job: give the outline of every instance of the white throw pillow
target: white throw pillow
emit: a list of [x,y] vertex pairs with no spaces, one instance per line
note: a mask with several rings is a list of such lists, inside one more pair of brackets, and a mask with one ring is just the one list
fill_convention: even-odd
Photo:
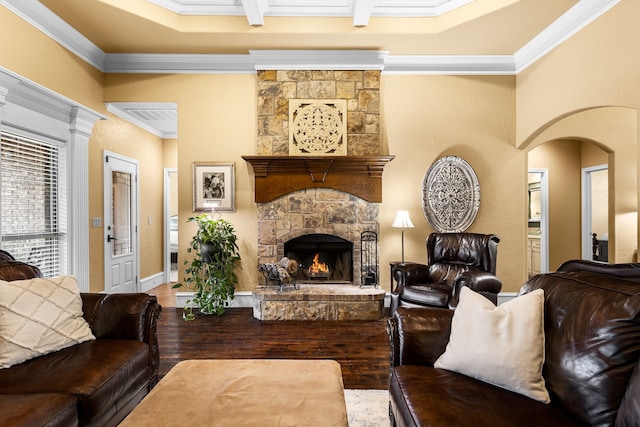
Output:
[[85,341],[95,339],[88,324],[83,317],[82,302],[76,279],[72,276],[62,276],[50,279],[38,278],[13,281],[0,281],[0,368],[7,368],[35,357],[59,350]]
[[545,347],[544,334],[544,292],[541,288],[497,306],[483,296],[466,287],[462,287],[460,301],[453,315],[450,339],[445,351],[434,363],[435,367],[457,372],[529,397],[544,403],[551,402],[542,373]]

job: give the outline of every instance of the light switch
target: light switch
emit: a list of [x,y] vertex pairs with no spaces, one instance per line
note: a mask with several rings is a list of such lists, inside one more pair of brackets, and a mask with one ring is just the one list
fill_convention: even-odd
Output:
[[97,227],[101,227],[102,225],[101,217],[93,217],[92,220],[92,227],[97,228]]
[[148,218],[148,224],[151,225],[152,223],[152,218],[150,215]]

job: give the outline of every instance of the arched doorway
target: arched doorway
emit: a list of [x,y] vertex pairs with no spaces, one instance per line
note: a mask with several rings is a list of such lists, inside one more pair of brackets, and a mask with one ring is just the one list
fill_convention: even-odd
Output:
[[[638,114],[635,109],[622,107],[600,107],[573,112],[551,121],[522,143],[521,147],[527,150],[528,167],[531,167],[532,156],[536,155],[534,150],[540,147],[558,151],[553,155],[546,155],[547,159],[553,159],[555,169],[561,173],[569,168],[574,169],[581,169],[591,154],[598,153],[598,158],[607,160],[595,164],[606,164],[608,169],[608,262],[616,263],[635,262],[638,243],[638,147]],[[559,224],[565,224],[568,229],[560,228],[560,233],[565,233],[564,241],[550,246],[550,270],[554,270],[562,262],[572,258],[582,258],[580,243],[582,234],[581,222],[581,199],[580,174],[564,174],[569,178],[570,182],[560,181],[561,185],[555,189],[550,185],[549,211],[560,213]],[[550,241],[558,235],[550,228]]]

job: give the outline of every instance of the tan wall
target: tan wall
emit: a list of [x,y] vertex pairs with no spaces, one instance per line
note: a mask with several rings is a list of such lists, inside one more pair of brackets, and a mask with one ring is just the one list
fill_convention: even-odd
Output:
[[568,260],[581,258],[581,142],[573,140],[558,140],[541,145],[530,151],[528,155],[528,168],[548,168],[549,196],[549,271],[555,271],[559,265]]
[[[637,259],[638,235],[638,128],[637,111],[640,107],[640,86],[637,81],[640,64],[640,56],[634,54],[637,50],[637,41],[640,37],[640,27],[636,25],[636,19],[640,14],[640,1],[623,0],[614,7],[517,76],[517,99],[516,142],[518,146],[531,147],[555,138],[579,137],[596,142],[609,152],[609,189],[610,193],[609,220],[609,262],[631,262]],[[631,107],[627,112],[606,108],[596,108],[603,106]]]
[[190,240],[195,231],[194,225],[185,221],[194,214],[192,210],[192,165],[193,161],[234,162],[236,166],[236,212],[221,215],[233,224],[237,231],[242,260],[237,291],[252,291],[257,283],[257,220],[252,178],[252,172],[241,156],[247,154],[255,154],[256,122],[255,75],[174,75],[170,76],[120,75],[106,75],[105,95],[109,102],[122,101],[177,102],[179,106],[178,117],[179,137],[177,143],[178,190],[179,206],[179,280],[183,279],[184,269],[183,262],[188,255],[186,251]]
[[178,162],[178,139],[165,139],[162,144],[163,156],[163,162],[164,168],[177,168]]
[[103,95],[103,77],[102,73],[64,48],[40,31],[4,7],[0,7],[0,37],[3,41],[0,45],[0,66],[78,102],[83,105],[104,114]]
[[517,103],[516,139],[519,145],[533,137],[547,124],[582,109],[603,106],[624,106],[636,108],[640,107],[640,87],[637,83],[637,77],[640,66],[640,56],[634,54],[637,50],[637,41],[640,37],[640,27],[635,23],[640,13],[640,2],[633,0],[623,0],[615,6],[546,55],[517,76]]
[[[608,232],[608,210],[609,202],[608,169],[591,173],[592,184],[592,231],[599,236]],[[582,168],[604,165],[608,165],[608,153],[599,147],[592,143],[585,141],[582,144]]]
[[609,177],[609,262],[625,263],[635,261],[637,248],[637,156],[637,111],[631,108],[607,107],[586,110],[569,115],[551,124],[531,141],[531,147],[535,147],[542,143],[570,137],[576,140],[597,142],[598,146],[608,153]]
[[600,147],[588,141],[583,141],[581,151],[582,159],[581,163],[583,168],[603,165],[607,165],[609,160],[607,152]]
[[498,253],[498,274],[504,282],[503,291],[517,291],[526,277],[526,168],[524,153],[513,148],[514,128],[514,77],[388,76],[383,75],[381,86],[383,137],[383,154],[392,154],[397,156],[385,169],[383,177],[383,202],[381,208],[381,268],[384,286],[388,283],[388,262],[401,259],[401,231],[390,227],[397,209],[408,209],[416,228],[405,230],[405,257],[407,261],[426,262],[425,239],[432,230],[422,211],[421,189],[425,174],[433,162],[446,155],[456,155],[465,159],[474,169],[480,182],[481,200],[479,215],[468,231],[482,233],[495,233],[501,237]]
[[[89,213],[91,217],[104,217],[103,172],[102,161],[105,150],[119,154],[139,161],[138,179],[139,187],[139,228],[140,280],[163,271],[163,167],[162,140],[155,136],[114,116],[110,116],[109,120],[97,122],[94,127],[89,150],[90,161],[89,176],[90,200]],[[90,229],[90,269],[91,291],[104,291],[104,246],[103,227]]]

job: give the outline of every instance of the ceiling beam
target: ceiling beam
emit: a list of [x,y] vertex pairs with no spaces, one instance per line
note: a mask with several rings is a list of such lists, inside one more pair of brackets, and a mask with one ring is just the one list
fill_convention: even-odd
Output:
[[242,5],[250,25],[255,26],[260,26],[264,25],[264,15],[267,10],[268,6],[267,0],[241,0]]
[[362,27],[367,26],[370,18],[373,7],[373,0],[353,0],[353,26],[358,27]]

